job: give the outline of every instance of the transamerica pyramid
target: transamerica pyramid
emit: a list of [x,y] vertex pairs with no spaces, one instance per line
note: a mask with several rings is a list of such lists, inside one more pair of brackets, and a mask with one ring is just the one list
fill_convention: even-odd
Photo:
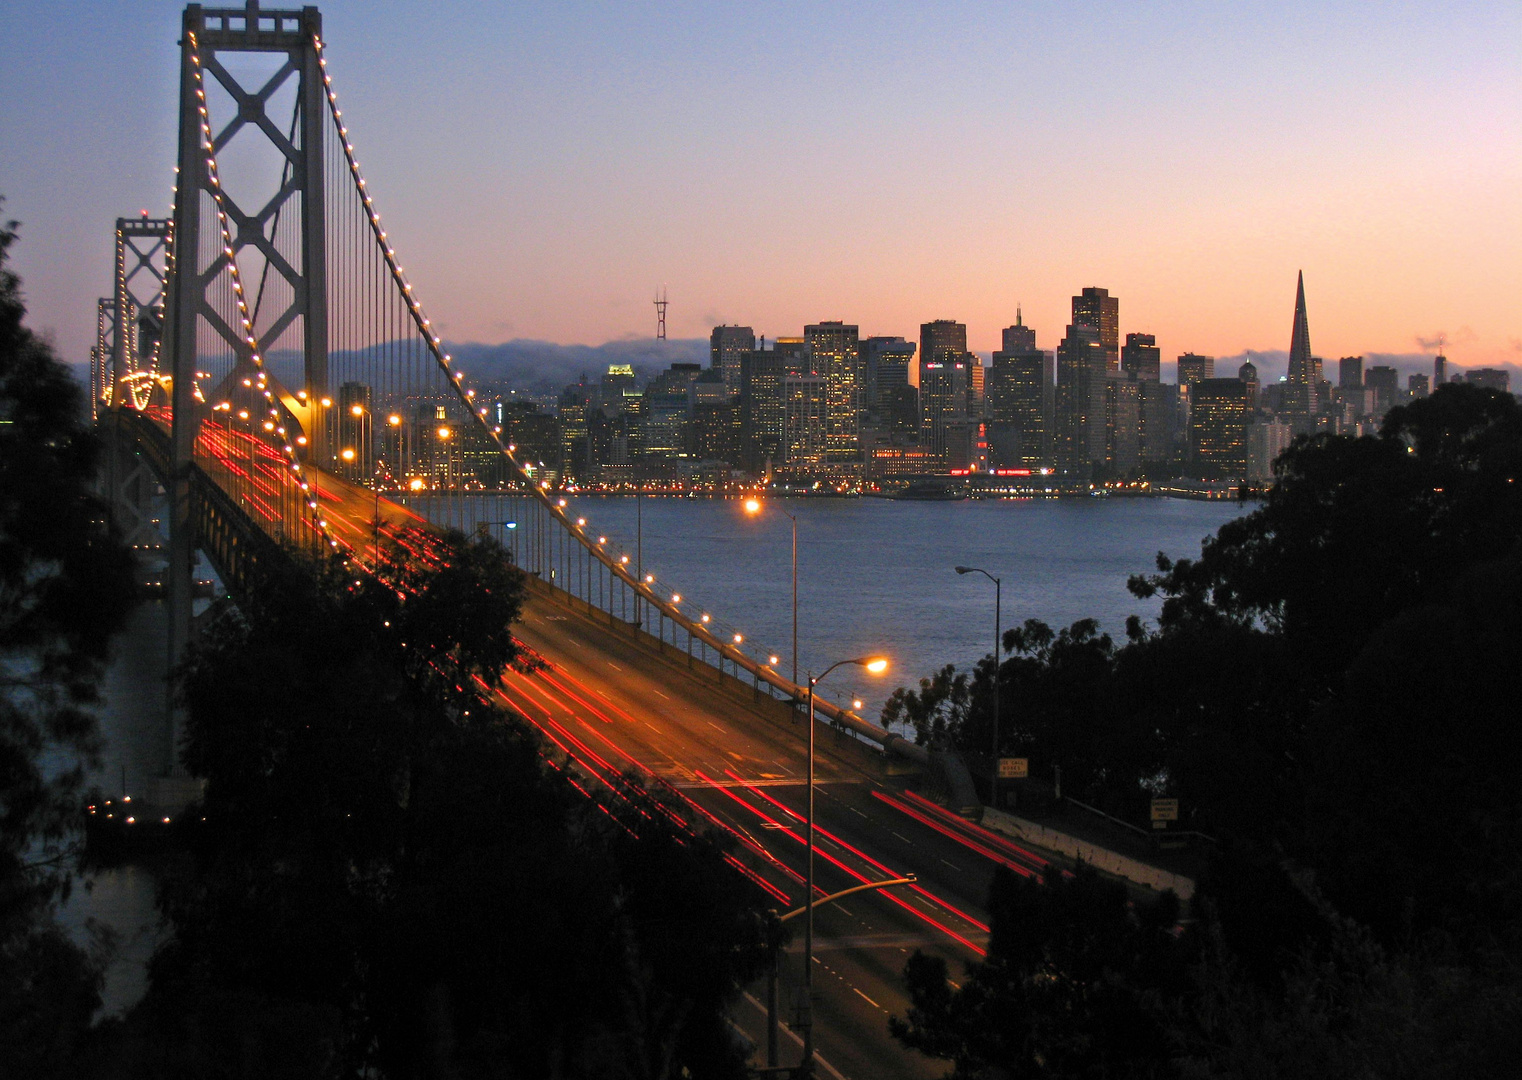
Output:
[[1303,276],[1302,270],[1298,278],[1292,337],[1288,359],[1287,380],[1290,384],[1304,385],[1313,381],[1313,364],[1309,336]]

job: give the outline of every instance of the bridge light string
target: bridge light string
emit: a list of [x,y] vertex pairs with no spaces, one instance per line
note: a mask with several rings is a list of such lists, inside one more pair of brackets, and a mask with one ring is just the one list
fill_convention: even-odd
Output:
[[501,426],[490,423],[488,409],[474,407],[475,391],[465,386],[466,373],[455,366],[454,358],[442,350],[442,344],[404,272],[361,171],[356,152],[342,114],[320,35],[311,36],[330,112],[350,175],[364,205],[364,213],[376,246],[403,301],[405,313],[463,405],[514,468],[524,484],[525,491],[558,520],[562,528],[638,596],[715,649],[720,656],[749,659],[740,647],[744,639],[738,632],[728,636],[712,625],[712,618],[706,614],[699,625],[655,592],[652,582],[641,581],[630,567],[627,554],[615,559],[601,539],[594,545],[582,529],[575,527],[562,501],[559,506],[533,478],[518,458],[515,446],[504,437]]
[[[207,169],[207,180],[215,206],[223,250],[246,346],[256,371],[259,392],[268,406],[269,420],[265,422],[266,430],[272,432],[282,419],[274,394],[268,385],[260,346],[245,297],[218,172],[214,140],[204,95],[204,71],[201,62],[197,37],[193,31],[187,31],[193,75],[200,103],[198,109]],[[280,451],[305,498],[311,524],[331,549],[337,550],[339,546],[320,510],[317,494],[306,482],[302,465],[289,444],[285,444]]]

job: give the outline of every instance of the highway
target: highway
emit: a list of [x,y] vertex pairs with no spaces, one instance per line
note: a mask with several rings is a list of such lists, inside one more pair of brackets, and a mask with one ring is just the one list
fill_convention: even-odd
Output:
[[[528,676],[511,672],[495,690],[502,701],[527,718],[578,765],[586,780],[616,790],[631,767],[691,805],[696,821],[737,837],[737,869],[762,885],[781,912],[803,905],[805,864],[806,748],[804,725],[768,699],[753,707],[733,681],[723,690],[713,669],[700,665],[689,675],[683,653],[665,658],[581,614],[535,595],[518,630],[519,638],[548,662],[548,669]],[[917,885],[855,896],[815,911],[815,1032],[821,1075],[850,1078],[943,1076],[950,1066],[901,1047],[886,1030],[889,1014],[905,1015],[908,1006],[899,975],[914,948],[946,957],[956,979],[965,963],[980,956],[987,939],[985,898],[997,861],[1029,874],[1045,864],[1038,854],[949,814],[890,778],[868,753],[822,723],[816,738],[816,897],[869,881],[916,874]],[[757,1047],[754,1063],[765,1064],[765,983],[750,988],[732,1020]],[[784,1022],[795,1021],[803,936],[798,919],[779,997]],[[795,1032],[784,1031],[780,1041],[782,1064],[796,1064],[802,1045]]]
[[[509,671],[490,691],[505,706],[529,720],[570,761],[584,790],[623,791],[632,772],[643,786],[685,804],[695,828],[725,831],[736,839],[732,864],[768,894],[780,913],[803,906],[805,877],[806,728],[800,717],[768,697],[756,702],[745,687],[667,646],[665,657],[635,640],[625,623],[615,628],[549,598],[540,587],[533,589],[516,634],[547,663],[533,675]],[[919,1080],[943,1076],[950,1066],[903,1048],[888,1033],[888,1016],[908,1013],[900,973],[915,948],[946,958],[954,980],[987,945],[986,896],[996,864],[1026,875],[1038,873],[1046,858],[945,811],[887,773],[882,756],[821,722],[816,734],[816,898],[859,884],[914,874],[916,884],[857,895],[815,910],[815,1039],[818,1074],[843,1080]],[[308,469],[331,534],[365,565],[374,561],[376,537],[426,561],[437,557],[433,531],[418,515],[338,477]],[[276,455],[244,434],[208,425],[201,443],[215,462],[249,482],[242,496],[267,524],[279,521],[278,500],[288,480]],[[803,946],[801,917],[785,956],[780,994],[780,1064],[795,1065],[802,1055],[797,1027]],[[766,1065],[765,981],[748,989],[730,1019],[755,1048],[752,1063]]]

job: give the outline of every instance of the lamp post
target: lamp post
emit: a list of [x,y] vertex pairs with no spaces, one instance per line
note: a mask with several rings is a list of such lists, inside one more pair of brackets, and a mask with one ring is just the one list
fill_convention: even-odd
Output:
[[980,573],[996,585],[996,598],[993,683],[993,737],[992,741],[993,761],[990,782],[990,804],[998,808],[997,792],[998,788],[999,755],[1000,689],[1001,622],[1001,580],[983,569],[957,565],[954,569],[958,575]]
[[812,1076],[814,1045],[812,1025],[812,976],[814,909],[814,864],[815,842],[814,824],[815,746],[815,723],[814,708],[815,686],[834,670],[845,665],[863,666],[871,674],[880,674],[887,670],[888,662],[886,658],[866,656],[835,662],[816,677],[810,674],[808,680],[808,748],[806,834],[807,863],[806,870],[804,986],[804,1049],[800,1074],[806,1078]]
[[[507,547],[507,539],[510,532],[516,543],[516,531],[519,523],[515,520],[503,520],[499,521],[481,521],[482,525],[495,525],[503,528],[503,544],[505,551]],[[518,564],[517,554],[512,552],[511,556],[516,567]]]
[[[798,685],[798,567],[797,559],[798,543],[798,523],[795,515],[779,508],[790,520],[792,531],[792,666],[791,678],[794,685]],[[744,501],[743,507],[746,513],[753,515],[760,513],[764,505],[759,499],[751,498]]]

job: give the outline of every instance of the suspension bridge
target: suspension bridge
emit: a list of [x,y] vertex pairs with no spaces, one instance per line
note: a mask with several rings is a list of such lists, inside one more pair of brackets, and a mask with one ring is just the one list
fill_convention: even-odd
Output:
[[[537,726],[588,782],[616,792],[631,765],[689,802],[695,819],[732,832],[739,844],[735,865],[785,906],[801,902],[802,684],[739,631],[646,571],[645,560],[571,515],[538,464],[513,443],[510,421],[447,350],[406,271],[369,186],[329,67],[318,9],[271,10],[252,2],[241,8],[186,7],[180,44],[179,133],[170,214],[117,219],[112,295],[99,300],[90,371],[91,405],[108,447],[103,479],[118,526],[136,548],[164,553],[171,663],[191,638],[197,552],[204,554],[236,600],[268,586],[267,567],[297,551],[338,557],[365,573],[395,550],[426,558],[438,526],[512,525],[509,554],[529,576],[531,600],[520,635],[551,662],[543,674],[506,676],[490,691]],[[914,889],[821,914],[824,935],[844,942],[824,965],[841,990],[825,989],[815,1020],[825,1071],[862,1076],[934,1076],[940,1068],[899,1051],[886,1035],[886,1013],[907,1008],[896,977],[908,948],[921,947],[963,960],[980,953],[988,931],[980,913],[994,865],[1035,873],[1045,859],[904,791],[891,766],[925,767],[927,752],[826,700],[816,707],[832,728],[823,753],[819,852],[837,888],[916,872]],[[165,705],[163,802],[194,790],[178,770],[179,719]],[[481,492],[506,500],[510,521],[483,522]]]

